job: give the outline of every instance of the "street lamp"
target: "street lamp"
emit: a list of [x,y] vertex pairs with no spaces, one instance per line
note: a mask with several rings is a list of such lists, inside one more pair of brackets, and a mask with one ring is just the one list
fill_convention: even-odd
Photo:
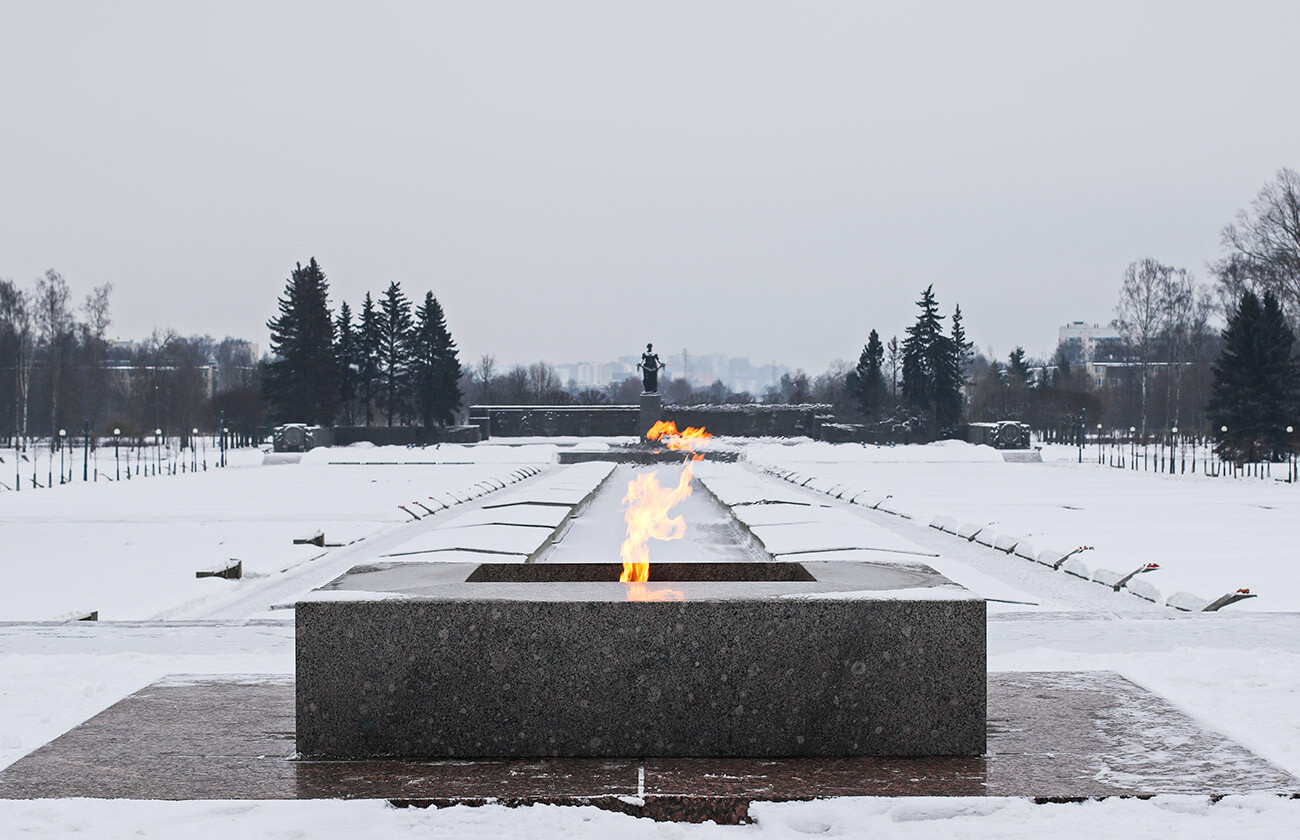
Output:
[[155,476],[160,475],[161,465],[161,448],[160,437],[162,432],[160,428],[156,428],[155,431],[156,457]]
[[83,420],[83,483],[89,480],[90,435],[90,427],[89,420]]
[[228,442],[229,429],[223,426],[221,430],[221,465],[223,468],[227,466],[226,458],[227,440]]
[[1082,464],[1083,451],[1086,439],[1086,427],[1085,423],[1086,413],[1086,409],[1081,409],[1078,422],[1078,463]]
[[1136,427],[1131,425],[1129,429],[1130,435],[1130,458],[1134,468],[1136,471],[1136,438],[1135,440]]
[[120,468],[120,439],[121,429],[115,427],[113,431],[114,437],[115,471],[115,481],[120,481],[121,477]]
[[64,464],[64,446],[66,439],[66,430],[60,428],[59,433],[60,470],[60,483],[61,485],[65,483],[65,476],[63,472]]
[[197,444],[198,428],[192,428],[190,443],[191,453],[191,471],[197,472],[198,466]]

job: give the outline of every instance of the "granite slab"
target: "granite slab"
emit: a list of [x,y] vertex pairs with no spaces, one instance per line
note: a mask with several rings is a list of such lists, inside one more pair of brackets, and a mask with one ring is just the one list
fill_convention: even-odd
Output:
[[978,757],[724,759],[690,758],[632,760],[572,759],[465,761],[295,761],[293,679],[278,675],[167,678],[126,698],[0,772],[0,798],[210,799],[387,799],[398,805],[552,804],[591,805],[661,819],[745,822],[749,803],[840,796],[1015,796],[1047,801],[1149,796],[1167,793],[1219,796],[1254,793],[1300,796],[1300,780],[1194,720],[1162,698],[1111,672],[994,672],[988,678],[988,752]]

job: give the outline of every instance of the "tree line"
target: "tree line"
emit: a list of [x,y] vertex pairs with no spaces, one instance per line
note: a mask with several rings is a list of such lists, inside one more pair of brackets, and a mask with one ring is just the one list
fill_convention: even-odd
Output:
[[182,336],[171,330],[157,330],[143,342],[111,342],[107,336],[111,322],[111,283],[94,287],[77,305],[69,283],[53,268],[25,287],[10,279],[0,279],[0,440],[12,443],[38,437],[57,436],[59,429],[78,437],[86,424],[94,435],[108,436],[117,428],[124,439],[150,437],[159,428],[174,436],[187,437],[191,429],[214,430],[222,419],[234,435],[251,440],[262,420],[261,402],[257,392],[257,363],[250,343],[230,337],[218,341],[209,336]]
[[1294,447],[1296,438],[1286,430],[1300,425],[1300,379],[1297,375],[1295,336],[1300,309],[1300,175],[1283,168],[1220,234],[1224,256],[1209,266],[1214,285],[1199,283],[1191,271],[1148,257],[1132,261],[1122,273],[1112,324],[1120,339],[1085,359],[1077,346],[1062,344],[1049,360],[1029,360],[1020,346],[1013,349],[1003,364],[976,353],[968,375],[968,414],[975,420],[1022,419],[1051,437],[1073,437],[1083,422],[1146,437],[1175,429],[1214,438],[1221,455],[1232,459],[1276,457]]
[[346,301],[335,316],[329,306],[327,277],[314,257],[306,266],[297,263],[278,302],[279,314],[268,321],[272,358],[264,367],[260,383],[270,419],[276,422],[302,422],[320,425],[406,425],[452,425],[462,402],[461,369],[456,345],[448,329],[442,307],[430,291],[414,309],[397,282],[391,282],[377,301],[367,292],[356,315]]

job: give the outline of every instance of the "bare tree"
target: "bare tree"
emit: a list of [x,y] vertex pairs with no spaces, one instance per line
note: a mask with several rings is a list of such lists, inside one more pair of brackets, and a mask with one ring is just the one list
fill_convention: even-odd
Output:
[[1123,338],[1136,354],[1140,369],[1140,418],[1142,435],[1146,434],[1148,397],[1148,373],[1158,340],[1164,331],[1167,321],[1166,298],[1172,269],[1151,258],[1145,258],[1129,264],[1125,270],[1118,303],[1115,309],[1115,326]]
[[63,379],[62,363],[63,347],[73,327],[71,313],[68,309],[69,289],[65,280],[57,271],[50,269],[37,282],[35,306],[37,323],[39,327],[41,339],[46,346],[50,384],[50,434],[55,434],[58,427],[58,401]]
[[110,282],[93,289],[85,298],[82,309],[85,317],[84,327],[88,367],[88,378],[87,382],[89,417],[92,429],[98,426],[98,412],[103,398],[104,372],[103,367],[107,329],[111,325],[110,310],[110,297],[114,287]]
[[472,374],[475,387],[478,392],[476,401],[481,404],[491,404],[492,384],[496,374],[496,364],[494,356],[487,354],[482,354],[472,369]]
[[1169,372],[1166,378],[1169,389],[1170,416],[1174,425],[1181,422],[1180,408],[1182,404],[1183,386],[1188,366],[1197,361],[1198,351],[1202,348],[1210,334],[1209,324],[1215,301],[1209,290],[1198,284],[1188,270],[1171,269],[1164,280],[1163,305],[1166,313],[1164,339]]
[[1284,167],[1260,191],[1247,209],[1239,211],[1234,221],[1222,230],[1221,243],[1228,253],[1211,267],[1227,292],[1228,300],[1239,301],[1242,290],[1271,291],[1294,313],[1300,312],[1300,174]]
[[562,387],[560,380],[554,368],[544,361],[539,361],[530,365],[527,369],[529,390],[533,398],[532,403],[537,404],[543,403],[545,395]]
[[0,280],[0,337],[5,343],[0,349],[0,369],[12,366],[13,374],[14,423],[13,430],[16,437],[23,438],[27,436],[30,377],[34,358],[35,327],[31,296],[23,291],[11,280]]

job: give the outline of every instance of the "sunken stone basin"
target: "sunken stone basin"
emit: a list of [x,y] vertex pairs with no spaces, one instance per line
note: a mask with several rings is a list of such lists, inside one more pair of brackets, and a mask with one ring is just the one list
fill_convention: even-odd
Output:
[[620,564],[381,563],[357,567],[296,604],[297,751],[305,758],[697,757],[970,756],[985,750],[986,663],[984,602],[923,564],[845,562],[652,564],[649,584],[619,584]]

